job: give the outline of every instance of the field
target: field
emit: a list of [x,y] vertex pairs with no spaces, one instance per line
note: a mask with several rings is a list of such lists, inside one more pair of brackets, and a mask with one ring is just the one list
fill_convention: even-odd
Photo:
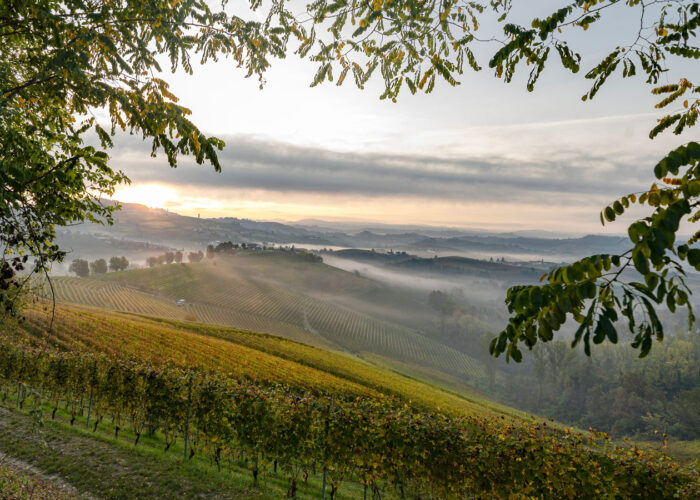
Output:
[[[378,356],[459,379],[472,386],[478,386],[485,376],[484,366],[473,357],[433,340],[409,325],[425,324],[427,306],[409,297],[403,304],[403,311],[393,314],[396,322],[372,313],[392,294],[400,294],[395,290],[384,290],[379,283],[326,265],[297,259],[292,254],[272,253],[242,253],[196,264],[175,264],[108,274],[86,279],[62,277],[53,279],[58,300],[64,303],[89,305],[174,320],[188,320],[236,327],[273,334],[326,349],[348,352],[358,356]],[[177,307],[176,302],[180,299],[187,301],[185,306]],[[397,307],[386,310],[402,311]]]

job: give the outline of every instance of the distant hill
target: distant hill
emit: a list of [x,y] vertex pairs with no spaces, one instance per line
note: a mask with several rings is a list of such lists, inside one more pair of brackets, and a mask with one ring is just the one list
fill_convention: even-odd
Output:
[[[445,228],[382,225],[370,227],[331,223],[304,225],[257,221],[232,217],[216,218],[203,218],[180,215],[160,209],[152,209],[142,205],[123,203],[122,210],[114,213],[114,226],[91,224],[59,229],[60,242],[65,243],[80,256],[88,255],[87,248],[96,256],[108,255],[111,250],[138,242],[175,248],[200,249],[212,242],[221,241],[248,242],[289,245],[307,245],[312,248],[333,247],[402,250],[415,253],[419,252],[438,253],[442,255],[457,254],[482,258],[486,256],[506,256],[510,259],[533,260],[543,259],[562,261],[592,253],[613,253],[623,249],[625,238],[615,236],[593,235],[575,238],[536,237],[541,233],[493,233]],[[84,240],[75,240],[76,235]]]
[[455,256],[428,258],[423,258],[403,252],[384,253],[357,249],[338,250],[328,254],[340,258],[414,272],[454,276],[458,274],[468,276],[483,277],[496,280],[502,280],[508,282],[526,282],[538,280],[543,271],[547,271],[554,265],[551,263],[540,263],[529,266],[517,265],[512,263],[492,261]]

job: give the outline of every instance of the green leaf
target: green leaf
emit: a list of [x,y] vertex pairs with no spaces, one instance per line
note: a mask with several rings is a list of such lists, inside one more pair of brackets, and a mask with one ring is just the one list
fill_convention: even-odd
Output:
[[700,249],[689,249],[687,252],[687,260],[689,264],[699,270],[700,270]]

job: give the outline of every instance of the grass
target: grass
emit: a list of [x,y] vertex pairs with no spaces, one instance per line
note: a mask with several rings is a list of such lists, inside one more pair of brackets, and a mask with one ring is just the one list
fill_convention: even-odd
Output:
[[700,440],[694,440],[690,441],[670,441],[667,445],[666,451],[669,455],[678,460],[684,462],[696,461],[700,460]]
[[676,440],[669,440],[664,448],[659,442],[643,441],[632,441],[640,446],[656,450],[661,450],[674,459],[682,463],[691,463],[695,461],[700,462],[700,440],[692,440],[688,441]]
[[55,481],[47,480],[34,474],[26,472],[24,467],[19,467],[14,460],[10,463],[5,455],[5,459],[0,459],[0,498],[6,499],[25,500],[66,500],[76,498],[78,496],[66,491],[58,485]]

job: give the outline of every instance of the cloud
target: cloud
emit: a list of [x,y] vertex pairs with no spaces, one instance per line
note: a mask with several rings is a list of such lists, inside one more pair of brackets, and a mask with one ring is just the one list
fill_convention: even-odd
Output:
[[649,185],[651,178],[648,151],[631,147],[623,153],[605,148],[591,151],[565,141],[552,141],[554,132],[545,128],[541,135],[519,143],[527,142],[529,149],[508,150],[508,138],[495,138],[497,146],[472,154],[462,151],[442,154],[434,147],[430,154],[416,154],[377,152],[357,153],[339,152],[328,149],[298,146],[270,140],[244,136],[222,137],[228,145],[220,154],[222,173],[215,173],[210,166],[198,166],[185,157],[177,169],[169,169],[162,156],[155,159],[149,158],[150,144],[133,137],[120,137],[112,153],[112,167],[123,170],[135,183],[156,182],[177,186],[181,189],[216,192],[220,197],[228,189],[262,190],[282,193],[317,194],[332,196],[393,197],[482,202],[530,203],[543,205],[569,203],[588,204],[610,199]]

